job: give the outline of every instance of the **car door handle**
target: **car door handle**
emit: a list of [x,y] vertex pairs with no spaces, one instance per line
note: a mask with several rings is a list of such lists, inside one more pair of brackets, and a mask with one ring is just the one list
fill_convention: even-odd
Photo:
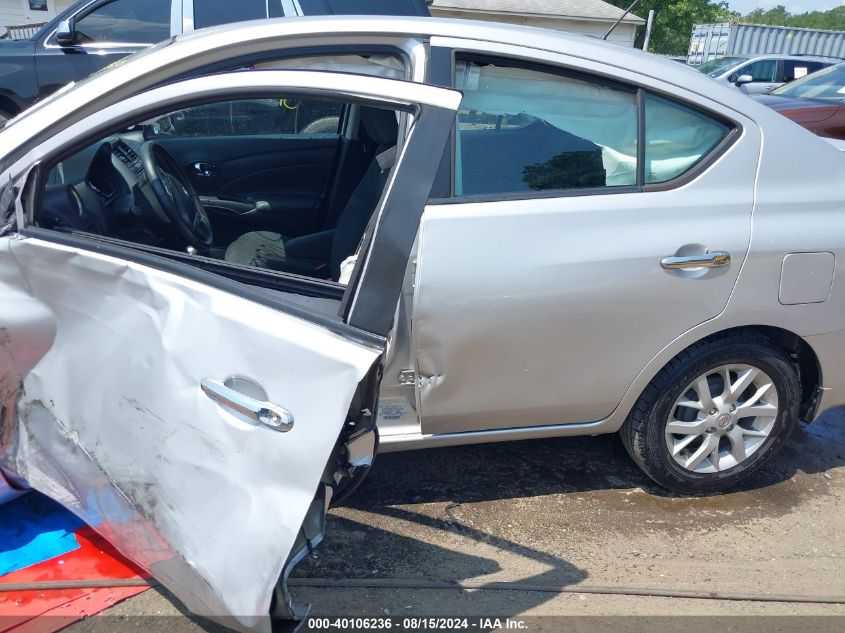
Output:
[[727,266],[731,263],[731,258],[729,253],[721,251],[706,253],[701,255],[664,257],[661,261],[661,267],[668,270],[691,268],[715,268]]
[[191,164],[192,171],[196,176],[205,177],[211,177],[217,174],[218,169],[215,165],[208,162],[200,161],[196,161]]
[[220,381],[208,378],[204,378],[201,382],[201,389],[209,397],[221,405],[245,416],[273,430],[281,432],[289,432],[294,426],[294,415],[282,406],[255,399],[228,387]]

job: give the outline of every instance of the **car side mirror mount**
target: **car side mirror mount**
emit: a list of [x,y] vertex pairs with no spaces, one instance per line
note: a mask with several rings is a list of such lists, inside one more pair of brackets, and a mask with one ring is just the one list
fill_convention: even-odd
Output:
[[735,82],[734,82],[736,86],[746,85],[753,82],[753,77],[748,74],[742,74],[736,78]]
[[61,21],[58,26],[55,35],[56,43],[60,46],[65,47],[74,45],[76,42],[76,34],[74,21],[72,17],[71,19]]

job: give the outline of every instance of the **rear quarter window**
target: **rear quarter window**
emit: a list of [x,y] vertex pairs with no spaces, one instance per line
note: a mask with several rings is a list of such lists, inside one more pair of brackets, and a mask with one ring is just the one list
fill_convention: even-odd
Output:
[[267,0],[194,0],[194,25],[196,29],[242,21],[265,18],[267,17]]

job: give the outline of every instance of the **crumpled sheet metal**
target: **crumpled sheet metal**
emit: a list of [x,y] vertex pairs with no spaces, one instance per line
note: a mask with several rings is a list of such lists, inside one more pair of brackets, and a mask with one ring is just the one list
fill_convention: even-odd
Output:
[[[30,485],[65,505],[166,586],[195,613],[213,617],[239,629],[270,630],[268,614],[273,589],[318,486],[320,477],[341,429],[356,386],[381,353],[290,315],[156,269],[37,240],[0,240],[0,297],[26,297],[25,286],[35,298],[0,304],[0,321],[11,326],[7,342],[14,357],[18,348],[29,350],[23,359],[3,369],[4,385],[22,384],[17,416],[7,415],[0,430],[0,466],[25,478]],[[292,431],[282,434],[241,420],[204,395],[199,384],[205,376],[222,380],[234,374],[257,380],[273,402],[292,410],[296,421]],[[4,411],[13,410],[14,389],[3,390]],[[12,275],[9,246],[22,274]]]

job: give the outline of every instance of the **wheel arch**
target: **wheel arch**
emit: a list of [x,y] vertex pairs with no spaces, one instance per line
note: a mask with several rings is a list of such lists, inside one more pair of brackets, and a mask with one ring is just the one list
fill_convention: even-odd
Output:
[[817,354],[801,336],[787,329],[776,326],[756,324],[734,326],[714,331],[703,331],[696,338],[680,337],[674,343],[684,342],[682,346],[669,345],[646,366],[634,382],[623,400],[624,406],[613,415],[614,427],[621,427],[648,386],[664,367],[679,355],[702,342],[739,334],[752,334],[761,335],[770,340],[788,354],[795,364],[801,385],[801,401],[798,413],[802,420],[813,420],[819,401],[819,389],[822,383],[822,368]]
[[16,115],[20,113],[21,109],[15,101],[9,97],[8,97],[0,93],[0,110],[8,114],[12,115]]

